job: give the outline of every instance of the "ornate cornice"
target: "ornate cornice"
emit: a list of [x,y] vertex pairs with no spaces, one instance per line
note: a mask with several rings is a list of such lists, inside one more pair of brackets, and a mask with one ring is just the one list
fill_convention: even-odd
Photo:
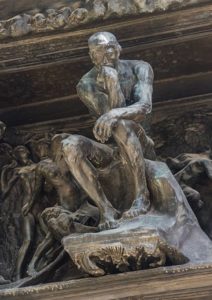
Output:
[[[211,274],[212,266],[209,264],[192,265],[188,264],[182,266],[166,267],[150,270],[145,270],[123,274],[109,275],[97,278],[88,278],[63,282],[53,283],[24,288],[18,288],[8,289],[4,291],[0,291],[0,295],[1,299],[10,300],[27,300],[33,298],[33,299],[46,300],[73,299],[77,300],[90,299],[125,299],[129,298],[138,299],[167,299],[172,300],[181,299],[209,299],[212,291],[211,285],[212,273]],[[95,285],[95,289],[91,288]]]
[[97,21],[120,17],[140,15],[146,13],[150,13],[169,10],[168,9],[177,9],[189,6],[209,2],[206,0],[160,0],[156,1],[134,0],[95,0],[93,1],[83,1],[86,3],[82,6],[72,10],[71,6],[65,6],[58,8],[50,8],[43,11],[35,9],[30,13],[26,12],[15,16],[9,19],[0,21],[0,39],[4,39],[10,37],[20,37],[32,33],[42,33],[60,30],[71,30],[77,27]]

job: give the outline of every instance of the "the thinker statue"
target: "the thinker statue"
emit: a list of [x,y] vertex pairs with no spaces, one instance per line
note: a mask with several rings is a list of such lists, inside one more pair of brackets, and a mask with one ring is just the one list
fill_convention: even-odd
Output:
[[156,160],[152,141],[146,134],[143,127],[143,122],[152,109],[153,73],[151,66],[146,62],[139,60],[119,60],[121,47],[113,34],[106,32],[100,32],[92,35],[88,41],[89,53],[94,66],[80,81],[77,86],[78,95],[90,112],[96,118],[93,133],[97,141],[92,140],[82,136],[72,135],[62,140],[62,147],[63,157],[76,181],[98,208],[100,216],[98,228],[100,232],[92,232],[70,234],[62,239],[62,244],[76,265],[92,276],[99,276],[114,272],[114,268],[120,272],[148,268],[192,262],[207,262],[212,260],[211,252],[212,244],[208,237],[203,233],[178,183],[165,163]]
[[[24,286],[48,279],[67,257],[67,251],[73,263],[82,271],[93,276],[151,268],[190,263],[212,263],[212,242],[200,227],[179,184],[165,163],[156,160],[152,140],[147,136],[143,127],[146,116],[152,109],[153,71],[149,64],[140,60],[119,60],[121,47],[113,34],[106,32],[92,34],[88,42],[90,55],[94,66],[78,83],[77,90],[79,96],[96,120],[93,131],[96,141],[80,135],[61,133],[54,136],[51,142],[51,149],[49,153],[49,143],[35,143],[34,153],[37,147],[40,161],[33,165],[26,155],[18,174],[22,174],[23,187],[28,183],[30,190],[25,191],[23,202],[23,212],[26,222],[32,214],[37,227],[38,222],[44,238],[38,242],[28,266],[24,263],[30,245],[33,237],[31,228],[24,237],[30,240],[24,244],[24,253],[18,261],[17,278],[24,274],[29,276],[18,281],[16,286]],[[196,171],[199,166],[198,174],[208,170],[203,159],[201,166],[197,160],[193,165]],[[190,173],[182,171],[179,181],[186,179]],[[171,161],[176,166],[183,164],[179,159]]]
[[[150,206],[149,194],[146,181],[144,157],[150,159],[154,158],[153,141],[147,137],[144,130],[140,124],[151,111],[152,107],[152,96],[153,72],[151,66],[147,63],[143,61],[133,60],[119,60],[121,48],[114,34],[107,32],[99,32],[91,36],[88,41],[89,49],[89,53],[94,66],[86,75],[84,75],[77,86],[77,91],[80,98],[87,107],[92,115],[96,117],[96,121],[93,131],[95,137],[99,142],[94,141],[83,136],[73,135],[63,141],[63,145],[64,157],[68,165],[71,172],[81,187],[83,188],[99,209],[100,213],[100,218],[99,229],[106,229],[114,227],[116,223],[116,219],[121,216],[114,207],[114,199],[109,200],[99,179],[99,169],[103,168],[110,165],[117,153],[124,166],[123,172],[128,173],[130,178],[131,182],[122,182],[121,185],[127,185],[132,199],[128,205],[128,209],[123,212],[122,218],[134,217],[140,214],[144,214],[149,210]],[[104,143],[112,137],[112,146]],[[114,177],[111,173],[111,181]]]

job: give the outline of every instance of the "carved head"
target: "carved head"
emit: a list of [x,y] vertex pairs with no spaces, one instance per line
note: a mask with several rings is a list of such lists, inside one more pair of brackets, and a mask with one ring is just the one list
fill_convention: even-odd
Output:
[[32,17],[26,14],[22,14],[24,15],[18,15],[8,20],[10,31],[11,36],[16,37],[21,36],[27,34],[31,31],[31,26],[30,22]]
[[5,143],[0,143],[0,157],[1,155],[5,155],[5,154],[9,156],[12,156],[13,152],[13,150],[11,146],[9,144]]
[[69,18],[68,24],[69,23],[71,25],[76,25],[86,22],[88,15],[88,10],[84,8],[78,8],[74,10],[71,14]]
[[[7,164],[13,163],[12,162],[14,159],[13,155],[13,151],[12,147],[8,144],[6,143],[2,143],[1,141],[0,146],[0,168],[1,168]],[[16,162],[15,165],[16,167]]]
[[50,145],[50,140],[47,138],[42,138],[40,139],[32,142],[33,147],[33,151],[40,160],[41,160],[45,159],[49,157]]
[[0,141],[3,137],[6,129],[6,126],[4,122],[0,121]]
[[121,50],[121,47],[118,42],[116,38],[112,33],[106,32],[99,32],[94,34],[89,38],[88,42],[89,50],[89,54],[93,63],[98,67],[105,65],[106,66],[110,66],[114,67],[116,64],[119,58]]
[[39,13],[37,13],[33,18],[33,23],[36,28],[44,28],[46,25],[46,19],[44,15],[45,14]]
[[16,159],[19,163],[24,164],[29,160],[30,153],[28,149],[25,146],[21,145],[14,148],[13,153]]

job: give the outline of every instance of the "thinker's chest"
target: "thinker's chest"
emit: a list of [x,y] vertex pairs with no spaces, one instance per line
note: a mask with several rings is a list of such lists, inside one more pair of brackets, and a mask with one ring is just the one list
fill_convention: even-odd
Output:
[[136,82],[136,79],[134,74],[131,69],[124,69],[120,70],[118,74],[119,78],[119,82],[121,87],[122,92],[127,102],[128,101],[132,98],[133,89]]

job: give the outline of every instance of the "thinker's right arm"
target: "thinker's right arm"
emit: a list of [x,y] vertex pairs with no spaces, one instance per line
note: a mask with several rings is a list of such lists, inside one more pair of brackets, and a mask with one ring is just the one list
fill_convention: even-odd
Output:
[[77,93],[80,99],[85,105],[88,109],[91,114],[92,115],[97,118],[104,114],[110,110],[110,107],[108,101],[108,96],[105,92],[103,88],[99,85],[97,83],[94,79],[81,79],[77,86]]

